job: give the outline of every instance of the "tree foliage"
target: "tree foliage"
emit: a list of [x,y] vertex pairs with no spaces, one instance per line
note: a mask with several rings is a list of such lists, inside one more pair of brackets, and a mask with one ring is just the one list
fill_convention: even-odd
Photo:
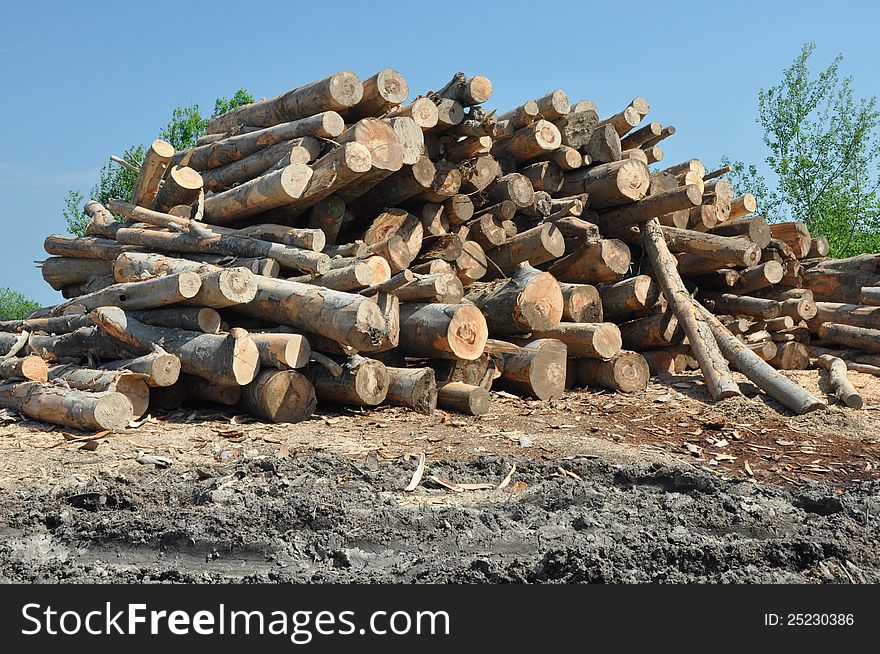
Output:
[[[206,125],[211,117],[224,113],[235,107],[253,102],[254,98],[246,89],[238,89],[231,98],[216,98],[212,115],[207,117],[202,115],[198,104],[175,108],[168,123],[159,130],[158,137],[172,144],[176,150],[184,150],[194,146],[198,140],[205,132]],[[125,199],[130,197],[137,177],[136,173],[115,163],[109,162],[102,167],[96,184],[92,187],[89,197],[103,203],[110,197]],[[85,195],[79,190],[69,190],[64,199],[64,207],[62,212],[70,232],[82,235],[88,219],[83,212],[83,205],[86,199]],[[146,151],[144,146],[138,145],[130,148],[125,152],[123,158],[134,166],[139,166]]]
[[39,304],[26,298],[23,294],[7,287],[0,287],[0,320],[16,320],[21,319],[33,311],[39,308]]
[[876,97],[856,98],[852,76],[840,77],[842,56],[838,55],[827,67],[814,74],[810,68],[810,58],[816,47],[808,42],[784,73],[778,85],[760,91],[758,99],[759,113],[757,121],[764,130],[763,140],[769,152],[765,162],[776,178],[776,187],[770,187],[755,165],[724,161],[734,167],[732,178],[738,190],[752,192],[758,200],[760,210],[772,221],[795,219],[805,222],[813,235],[824,235],[829,239],[832,256],[849,256],[862,252],[880,250],[880,137],[878,131],[880,120]]

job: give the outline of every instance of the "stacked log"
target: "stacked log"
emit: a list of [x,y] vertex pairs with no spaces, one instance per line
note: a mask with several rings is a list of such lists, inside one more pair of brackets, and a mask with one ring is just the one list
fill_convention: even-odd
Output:
[[[88,202],[86,236],[49,236],[42,276],[68,300],[22,321],[0,323],[0,373],[5,381],[0,402],[24,414],[69,425],[101,425],[110,382],[100,389],[60,388],[62,379],[137,377],[149,386],[153,412],[180,404],[182,386],[197,400],[236,406],[263,420],[306,419],[317,403],[368,406],[388,404],[430,413],[436,407],[478,414],[487,411],[493,387],[545,400],[558,398],[568,383],[632,393],[644,388],[650,375],[697,365],[715,399],[738,393],[726,361],[750,375],[746,361],[765,359],[783,368],[803,366],[811,334],[833,344],[869,349],[863,330],[880,329],[866,313],[824,306],[834,302],[880,303],[880,264],[868,256],[844,264],[827,259],[827,242],[812,237],[801,223],[767,224],[750,194],[738,194],[722,170],[709,173],[697,158],[650,172],[664,154],[658,144],[676,129],[645,120],[650,107],[643,97],[602,118],[591,101],[573,102],[559,89],[500,112],[488,107],[493,85],[483,76],[457,73],[449,82],[408,101],[408,83],[391,68],[363,80],[347,70],[211,119],[199,145],[182,153],[157,140],[146,153],[132,197]],[[757,384],[798,412],[818,406],[759,366]],[[91,407],[90,419],[69,418],[64,392]],[[35,356],[69,372],[43,374]],[[715,314],[710,322],[698,300]]]

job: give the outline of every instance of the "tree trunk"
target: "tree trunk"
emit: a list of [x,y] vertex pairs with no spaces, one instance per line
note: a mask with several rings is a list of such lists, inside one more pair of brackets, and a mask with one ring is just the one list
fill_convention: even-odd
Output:
[[563,310],[561,320],[565,322],[603,322],[603,307],[599,292],[594,285],[583,284],[560,284],[563,300]]
[[777,343],[777,354],[768,362],[774,367],[780,370],[806,370],[809,366],[809,352],[803,344],[792,341],[791,342]]
[[[683,257],[679,259],[689,263],[695,257],[727,265],[752,266],[759,262],[761,254],[758,246],[747,239],[736,237],[725,237],[692,230],[662,227],[663,235],[670,251],[678,253],[685,253],[693,256]],[[682,274],[689,274],[682,270]]]
[[780,303],[776,301],[760,298],[721,293],[703,292],[700,298],[712,303],[716,312],[728,314],[750,316],[762,319],[770,319],[778,317],[781,313]]
[[[599,215],[599,226],[603,231],[618,229],[625,226],[637,225],[648,221],[656,217],[699,205],[702,197],[697,187],[693,185],[687,185],[654,195],[650,195],[638,201],[603,213]],[[668,229],[674,232],[683,232],[687,230],[677,230],[673,228],[664,228],[664,233]]]
[[827,238],[823,236],[811,238],[811,243],[810,248],[805,258],[823,258],[827,256],[830,250],[830,245]]
[[467,194],[480,193],[501,176],[501,170],[499,165],[495,159],[490,155],[482,155],[461,163],[462,173],[462,178],[460,191]]
[[507,348],[492,355],[502,359],[502,374],[499,380],[500,386],[512,392],[543,400],[557,399],[563,395],[565,388],[567,361],[567,348],[561,341],[550,338],[527,341],[520,347],[509,343]]
[[491,96],[493,89],[492,83],[488,78],[479,75],[467,78],[463,73],[457,73],[451,81],[438,91],[438,96],[456,101],[464,107],[468,107],[486,102]]
[[772,238],[769,225],[763,216],[758,215],[727,221],[714,227],[710,230],[712,234],[729,237],[744,237],[749,239],[759,247],[763,249],[769,245]]
[[388,322],[375,302],[362,296],[291,281],[259,278],[256,298],[246,305],[240,305],[237,310],[252,316],[279,324],[286,324],[307,332],[315,333],[364,352],[370,352],[394,347],[398,340],[398,332]]
[[170,252],[184,252],[216,254],[230,256],[259,257],[269,257],[277,260],[280,265],[312,273],[322,274],[328,271],[330,258],[324,254],[245,237],[229,236],[220,236],[203,239],[188,234],[133,228],[128,228],[117,231],[117,238],[124,243]]
[[250,335],[244,330],[235,327],[228,335],[214,335],[167,328],[160,328],[144,325],[131,318],[123,329],[112,320],[108,319],[103,311],[98,309],[96,323],[110,335],[138,351],[146,353],[150,351],[153,344],[158,344],[180,358],[182,371],[212,380],[221,385],[244,385],[251,382],[259,369],[259,353]]
[[297,88],[270,99],[262,100],[235,108],[208,121],[206,133],[230,132],[240,125],[250,125],[260,127],[267,127],[290,121],[306,118],[327,110],[339,111],[358,105],[363,96],[363,85],[354,73],[342,71],[325,78]]
[[181,369],[181,363],[179,357],[166,351],[156,344],[150,353],[139,357],[128,359],[120,359],[102,364],[103,368],[110,370],[125,370],[145,376],[146,383],[151,387],[170,387],[178,381]]
[[22,357],[17,357],[0,360],[0,379],[19,379],[42,382],[48,381],[48,367],[45,361],[41,357],[33,355],[27,355]]
[[437,399],[437,406],[442,409],[450,410],[470,415],[483,415],[489,411],[491,397],[488,391],[479,386],[474,386],[459,382],[451,382],[438,388]]
[[486,275],[488,268],[487,257],[482,247],[477,243],[473,241],[465,241],[462,246],[462,254],[455,262],[455,266],[456,274],[464,286],[466,287],[481,279]]
[[317,402],[315,389],[310,381],[298,372],[291,370],[267,370],[262,372],[242,390],[242,403],[249,413],[261,419],[279,423],[296,423],[309,418],[314,412]]
[[86,311],[109,306],[132,310],[157,308],[195,297],[201,287],[201,279],[198,274],[191,272],[182,272],[140,281],[115,284],[104,289],[87,295],[82,295],[65,303],[58,305],[52,310],[56,315],[60,315],[72,307],[81,308]]
[[579,358],[610,358],[619,352],[622,346],[621,331],[615,323],[560,323],[554,328],[542,330],[536,330],[532,332],[532,338],[559,340],[568,347],[568,357]]
[[873,329],[829,322],[818,325],[817,333],[820,338],[827,343],[846,346],[870,352],[880,352],[880,329]]
[[599,165],[590,168],[573,171],[566,174],[565,182],[561,191],[564,195],[577,195],[585,192],[589,195],[591,208],[595,210],[605,209],[638,200],[645,196],[649,186],[650,177],[646,166],[640,162],[628,159]]
[[837,399],[850,408],[861,409],[863,406],[863,399],[847,377],[847,365],[843,360],[829,354],[825,354],[818,357],[817,362],[818,366],[828,371],[829,383],[832,392]]
[[257,347],[261,366],[280,369],[296,369],[305,367],[309,362],[312,351],[308,340],[299,334],[281,333],[251,333],[251,337]]
[[51,257],[42,262],[40,267],[43,279],[55,290],[59,291],[66,287],[80,284],[96,277],[103,277],[112,272],[113,261],[106,260],[73,258],[64,256],[62,257]]
[[521,169],[521,173],[529,179],[533,190],[538,191],[542,191],[553,194],[559,191],[564,181],[563,170],[553,162],[547,161],[536,162]]
[[113,392],[91,393],[33,381],[0,385],[0,406],[20,413],[31,419],[59,425],[70,428],[95,431],[104,430],[121,430],[127,427],[133,415],[130,399],[119,393]]
[[464,295],[462,283],[453,273],[440,273],[423,276],[388,292],[397,297],[403,302],[415,302],[453,304],[459,303]]
[[131,198],[132,204],[145,207],[152,207],[157,191],[174,154],[174,147],[169,143],[158,139],[153,141],[150,147],[146,152],[133,188]]
[[94,370],[66,365],[52,367],[49,372],[49,376],[53,381],[60,380],[68,387],[82,391],[97,392],[114,392],[119,393],[128,398],[131,404],[132,414],[135,419],[139,418],[145,414],[149,407],[149,387],[141,375],[126,371]]
[[517,161],[526,161],[534,158],[546,152],[554,150],[562,144],[562,138],[558,128],[547,120],[541,119],[528,126],[518,130],[509,138],[497,141],[493,147],[493,154],[510,157]]
[[308,223],[309,227],[315,229],[319,229],[325,234],[326,244],[331,245],[336,244],[338,235],[343,223],[343,219],[346,212],[346,206],[343,200],[331,196],[314,204],[310,209]]
[[588,242],[572,253],[554,262],[546,269],[561,282],[574,283],[588,283],[592,284],[616,281],[629,271],[630,261],[630,251],[626,244],[616,239],[602,239],[595,242]]
[[186,386],[188,397],[207,402],[219,404],[226,406],[234,406],[240,402],[242,397],[242,386],[237,385],[229,386],[222,386],[199,377],[186,375],[180,382]]
[[484,317],[477,307],[469,304],[405,304],[400,307],[400,351],[407,356],[438,358],[459,358],[467,360],[477,359],[482,353],[488,336],[488,328]]
[[[504,243],[486,251],[486,257],[491,262],[487,274],[489,278],[498,277],[499,273],[505,275],[513,274],[521,263],[529,262],[533,267],[560,257],[564,252],[565,245],[562,233],[552,224],[547,223],[515,235]],[[565,281],[579,281],[570,279]]]
[[577,359],[577,380],[580,386],[599,387],[618,392],[632,393],[645,390],[650,376],[649,366],[645,358],[636,352],[621,351],[609,360],[597,359]]
[[582,148],[583,155],[587,158],[594,164],[606,164],[623,159],[621,143],[619,136],[612,126],[608,125],[600,125],[595,128],[586,144]]
[[521,264],[508,280],[473,285],[469,287],[466,298],[480,309],[485,317],[489,330],[494,334],[526,334],[536,330],[550,329],[558,325],[562,317],[564,302],[559,284],[551,274],[537,270],[527,264]]
[[792,249],[794,256],[800,259],[808,256],[812,243],[810,234],[805,224],[800,222],[788,222],[784,223],[773,223],[770,227],[772,238],[780,240],[784,242]]
[[211,334],[216,334],[220,332],[221,318],[216,309],[197,307],[177,307],[170,309],[160,309],[144,311],[134,311],[127,314],[142,323],[158,327],[167,327]]
[[380,116],[404,102],[408,96],[409,92],[408,84],[400,73],[391,68],[385,68],[362,82],[363,91],[360,101],[353,106],[339,110],[348,122],[354,122],[362,118]]
[[554,121],[554,123],[559,130],[561,135],[561,140],[563,145],[577,151],[587,144],[598,123],[598,117],[595,110],[591,109],[580,111],[573,111],[565,116]]
[[602,309],[606,320],[619,321],[629,320],[634,313],[657,305],[661,298],[661,290],[651,277],[644,275],[638,275],[619,282],[602,286],[600,292],[602,303]]
[[222,225],[231,223],[268,210],[296,201],[302,197],[312,177],[312,169],[303,164],[292,164],[282,169],[268,173],[243,183],[229,190],[206,197],[204,209],[206,222]]
[[423,97],[417,99],[410,103],[392,110],[388,114],[389,117],[410,117],[423,132],[432,129],[437,125],[439,117],[439,111],[437,106],[428,98]]
[[203,179],[197,171],[187,166],[173,166],[170,171],[165,177],[157,193],[153,203],[153,209],[162,212],[167,213],[176,206],[190,206],[196,201],[203,189]]
[[111,261],[115,259],[119,254],[134,248],[119,245],[115,240],[85,236],[81,237],[55,234],[47,237],[44,242],[44,249],[49,254],[69,258],[97,259]]
[[374,406],[382,403],[386,398],[390,381],[390,376],[385,365],[378,361],[356,356],[342,365],[342,373],[335,376],[323,366],[313,363],[305,368],[305,374],[313,383],[317,397],[320,402],[358,406]]
[[400,406],[410,408],[420,413],[431,414],[436,409],[438,393],[434,370],[430,368],[404,368],[388,367],[389,384],[385,402],[394,406]]
[[679,326],[678,320],[671,310],[667,312],[637,319],[620,325],[620,330],[623,348],[639,351],[648,349],[663,348],[680,343],[684,336],[683,330]]
[[735,337],[706,309],[699,304],[694,303],[709,325],[723,354],[732,365],[766,393],[797,414],[800,415],[810,411],[826,407],[825,403],[779,373]]

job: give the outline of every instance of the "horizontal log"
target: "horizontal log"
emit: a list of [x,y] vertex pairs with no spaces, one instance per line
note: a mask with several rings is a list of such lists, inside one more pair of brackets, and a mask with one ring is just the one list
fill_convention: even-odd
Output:
[[621,332],[617,325],[613,323],[601,322],[603,323],[560,323],[554,328],[533,331],[531,337],[536,338],[557,339],[566,345],[569,357],[580,358],[611,358],[621,350],[622,344]]
[[59,425],[70,428],[94,431],[105,430],[121,430],[127,427],[133,416],[130,399],[119,393],[111,392],[93,393],[31,381],[0,385],[0,406],[20,413],[31,419]]

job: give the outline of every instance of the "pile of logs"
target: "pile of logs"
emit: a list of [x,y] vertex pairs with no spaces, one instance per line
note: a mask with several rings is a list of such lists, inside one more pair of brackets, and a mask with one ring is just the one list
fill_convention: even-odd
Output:
[[[572,103],[561,89],[501,112],[486,108],[493,86],[486,77],[457,74],[439,90],[412,98],[401,74],[387,68],[364,81],[346,71],[212,118],[197,146],[183,152],[158,139],[146,150],[131,197],[87,202],[85,236],[48,236],[42,277],[67,300],[24,319],[0,324],[0,405],[35,419],[83,429],[118,429],[150,411],[171,411],[187,400],[241,407],[259,419],[293,422],[308,417],[319,403],[355,406],[396,405],[430,413],[437,407],[474,414],[486,412],[493,388],[548,401],[579,385],[632,393],[645,388],[650,375],[700,368],[713,399],[740,394],[728,363],[798,414],[825,405],[775,370],[807,367],[813,355],[835,377],[879,363],[859,350],[879,351],[880,309],[855,305],[880,303],[878,259],[825,260],[829,245],[796,222],[768,225],[749,194],[737,196],[723,169],[708,173],[698,159],[663,168],[661,144],[676,128],[645,121],[650,105],[641,97],[604,119],[588,99]],[[844,368],[828,354],[830,344],[847,346]]]

